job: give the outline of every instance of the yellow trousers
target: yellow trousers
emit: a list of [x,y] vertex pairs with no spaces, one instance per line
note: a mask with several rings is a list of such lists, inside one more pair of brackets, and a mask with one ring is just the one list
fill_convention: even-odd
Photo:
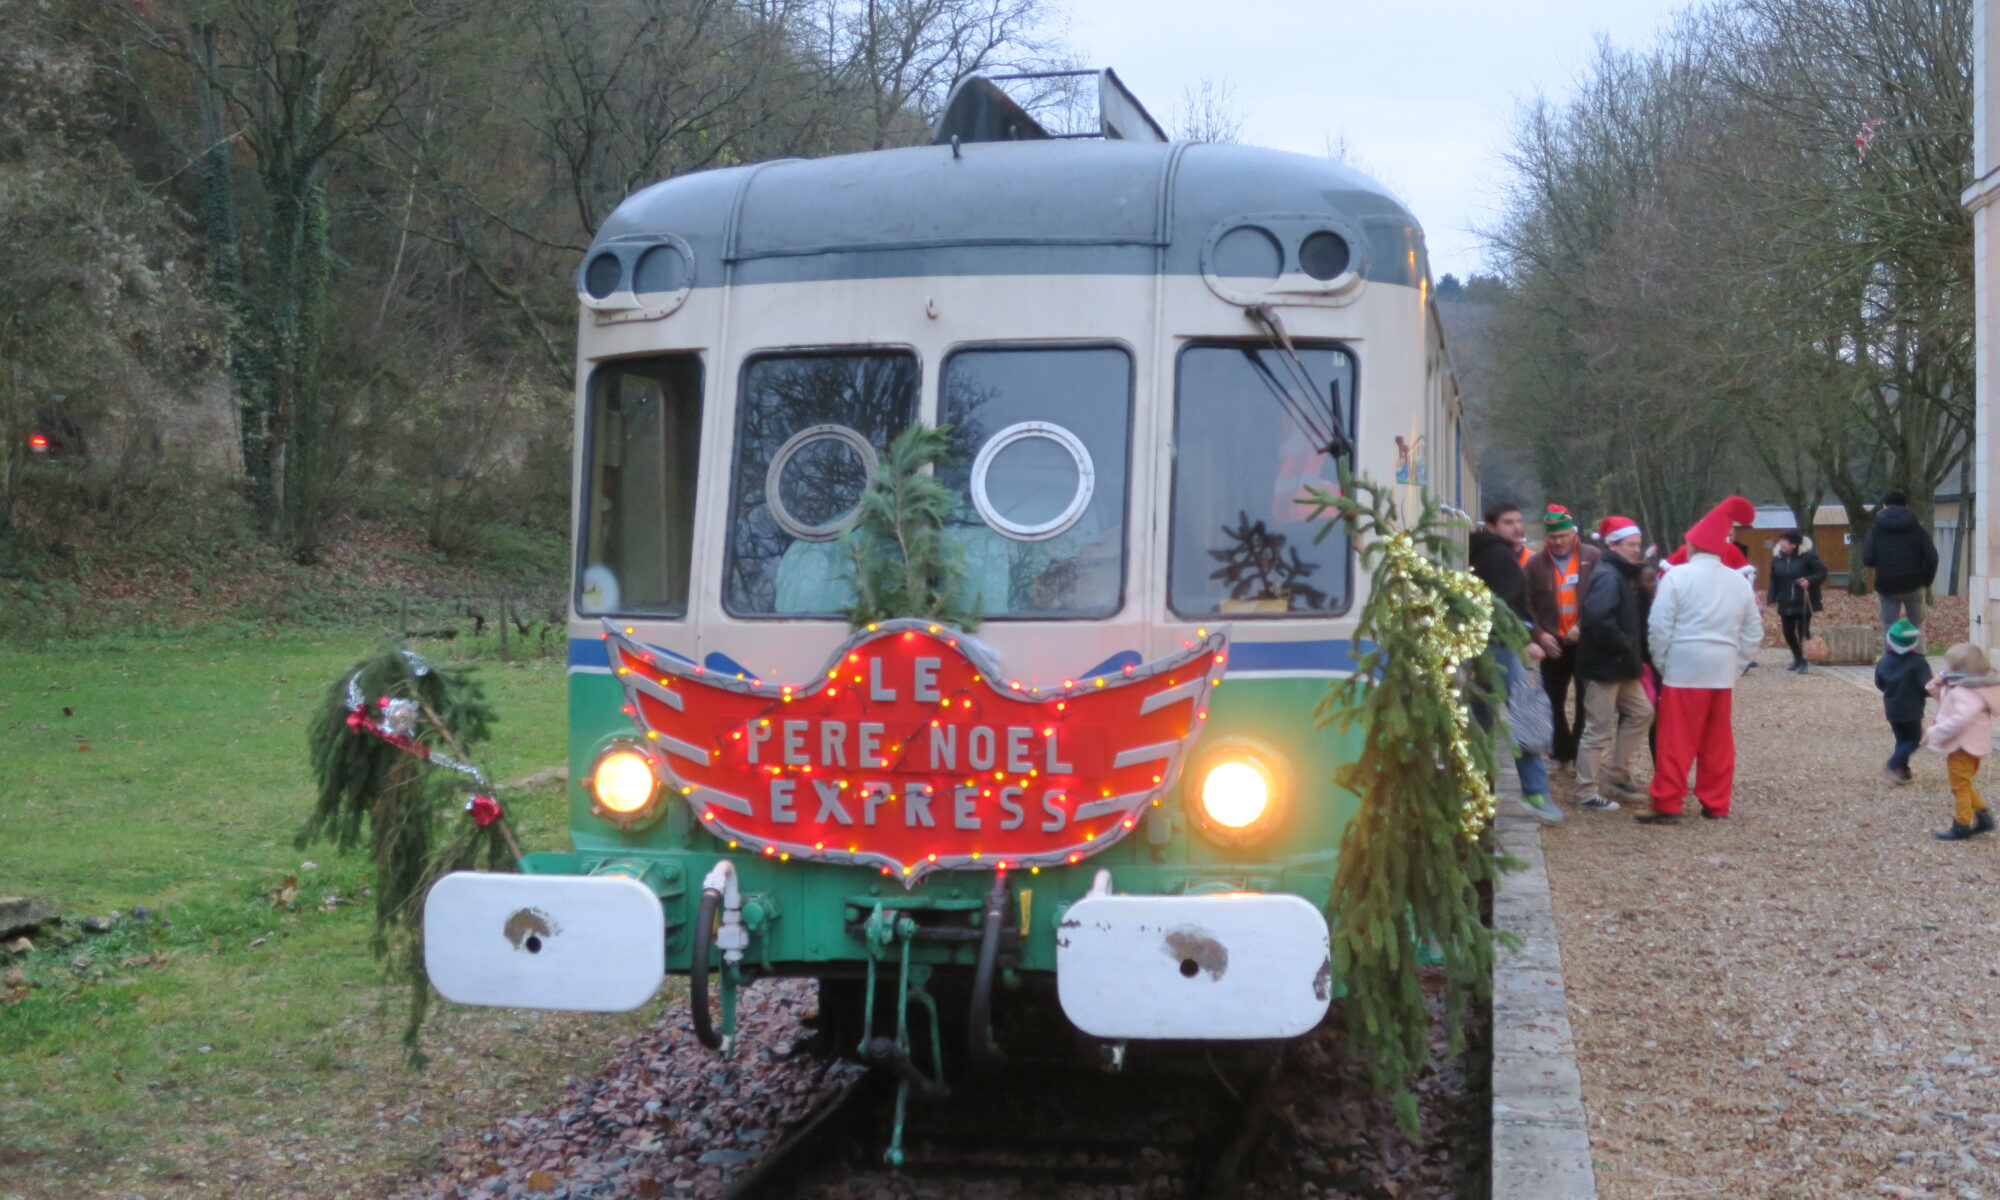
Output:
[[1959,825],[1971,825],[1976,812],[1986,811],[1987,805],[1974,784],[1982,759],[1962,750],[1954,750],[1947,757],[1948,778],[1954,801],[1954,822]]

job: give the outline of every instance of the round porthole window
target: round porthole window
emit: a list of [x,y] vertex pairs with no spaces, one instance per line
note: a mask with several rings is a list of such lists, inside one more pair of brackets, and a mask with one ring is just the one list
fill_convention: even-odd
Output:
[[1094,492],[1094,465],[1085,443],[1069,430],[1053,423],[1033,421],[1010,425],[992,436],[982,447],[973,464],[970,481],[971,497],[980,516],[993,528],[1011,538],[1030,541],[1051,538],[1074,526],[1088,505]]
[[1350,249],[1344,238],[1330,231],[1322,230],[1313,233],[1304,238],[1299,247],[1299,261],[1301,269],[1316,281],[1330,281],[1347,272],[1351,261]]
[[774,521],[788,534],[804,541],[828,541],[839,535],[856,512],[879,459],[873,446],[857,430],[834,423],[803,428],[786,440],[772,458],[765,480],[766,502]]
[[590,261],[585,273],[585,289],[592,298],[602,300],[610,296],[618,289],[623,277],[623,264],[617,254],[606,252],[598,255]]

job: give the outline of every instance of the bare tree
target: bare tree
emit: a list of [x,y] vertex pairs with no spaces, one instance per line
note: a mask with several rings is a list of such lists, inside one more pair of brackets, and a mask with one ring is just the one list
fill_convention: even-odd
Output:
[[1204,76],[1197,83],[1184,88],[1174,107],[1170,121],[1175,137],[1195,142],[1228,143],[1241,141],[1245,120],[1237,100],[1235,87],[1225,80]]
[[1573,97],[1561,106],[1538,100],[1523,111],[1510,157],[1515,174],[1506,221],[1487,235],[1511,285],[1500,315],[1498,417],[1506,435],[1535,450],[1544,483],[1580,502],[1634,507],[1675,529],[1722,489],[1748,485],[1779,493],[1805,522],[1825,491],[1839,496],[1859,532],[1881,487],[1898,484],[1924,507],[1970,444],[1970,223],[1957,201],[1969,159],[1969,0],[1736,0],[1687,17],[1653,52],[1636,56],[1603,45]]
[[1044,0],[819,0],[815,54],[828,66],[831,84],[842,92],[859,92],[865,145],[875,149],[919,141],[958,80],[990,70],[1032,70],[1056,64],[1053,43],[1045,31],[1054,13]]

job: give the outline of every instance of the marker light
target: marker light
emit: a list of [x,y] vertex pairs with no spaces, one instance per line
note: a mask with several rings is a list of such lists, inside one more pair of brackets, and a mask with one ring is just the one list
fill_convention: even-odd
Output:
[[1271,799],[1271,781],[1259,767],[1248,761],[1232,760],[1219,763],[1209,769],[1201,784],[1199,798],[1204,814],[1217,825],[1232,830],[1243,830],[1257,822],[1269,810]]
[[653,801],[658,791],[658,782],[647,760],[642,754],[630,749],[614,749],[601,757],[591,776],[591,789],[599,805],[611,813],[627,817],[641,812]]

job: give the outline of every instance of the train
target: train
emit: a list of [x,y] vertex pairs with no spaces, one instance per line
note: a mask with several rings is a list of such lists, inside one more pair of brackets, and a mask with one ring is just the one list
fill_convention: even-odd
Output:
[[[602,1012],[641,1006],[670,975],[686,976],[696,1036],[728,1053],[741,989],[770,976],[818,979],[821,1029],[838,1049],[896,1070],[907,1089],[940,1089],[959,1068],[998,1061],[1006,1013],[1042,1004],[1113,1062],[1132,1041],[1208,1043],[1297,1037],[1318,1025],[1340,987],[1329,952],[1329,892],[1357,797],[1333,781],[1361,737],[1316,727],[1314,704],[1357,664],[1353,622],[1369,586],[1350,537],[1321,538],[1305,495],[1338,486],[1340,463],[1395,486],[1407,504],[1477,505],[1477,486],[1418,221],[1387,189],[1340,162],[1256,147],[1171,140],[1111,71],[1100,72],[1096,131],[1056,136],[1008,96],[1013,77],[972,77],[957,85],[926,145],[704,170],[637,190],[608,217],[578,267],[573,588],[568,629],[569,850],[527,853],[517,874],[449,875],[426,900],[426,966],[442,996],[463,1003]],[[976,631],[914,616],[849,628],[854,572],[847,532],[896,435],[916,422],[949,429],[951,452],[934,476],[957,500],[946,531],[963,558]]]

